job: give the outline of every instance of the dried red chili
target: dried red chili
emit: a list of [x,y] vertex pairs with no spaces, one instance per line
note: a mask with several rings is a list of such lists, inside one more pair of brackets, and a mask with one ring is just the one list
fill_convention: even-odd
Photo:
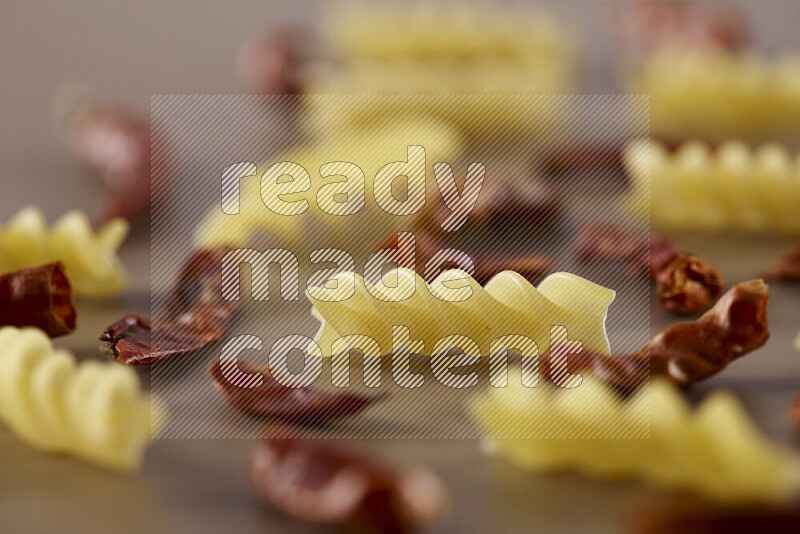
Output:
[[307,56],[301,45],[304,37],[299,30],[283,28],[254,36],[244,44],[239,54],[237,69],[238,78],[243,89],[252,94],[280,94],[295,95],[301,93],[301,86],[299,76],[300,69]]
[[690,534],[743,533],[759,532],[778,533],[800,532],[800,512],[797,508],[761,507],[726,507],[690,505],[673,505],[655,509],[640,510],[639,516],[632,521],[630,532],[645,534],[670,534],[678,532]]
[[100,348],[107,357],[128,365],[147,365],[186,354],[200,349],[222,337],[224,329],[233,315],[237,302],[223,300],[221,293],[221,262],[228,249],[222,247],[212,250],[203,250],[193,253],[186,262],[161,312],[154,322],[144,315],[133,313],[129,314],[107,328],[100,338],[103,343]]
[[790,418],[799,429],[800,427],[800,395],[793,397],[790,403],[789,408],[789,414]]
[[625,144],[619,142],[579,140],[558,145],[543,155],[542,165],[549,175],[558,175],[565,179],[574,174],[588,171],[605,180],[616,181],[623,181],[626,175],[624,161]]
[[[151,198],[151,131],[150,124],[129,111],[118,107],[90,104],[83,107],[72,116],[68,125],[68,135],[69,145],[75,157],[96,172],[104,182],[108,191],[107,198],[97,215],[98,225],[114,217],[132,219],[148,211]],[[166,190],[169,173],[164,170],[170,159],[163,153],[152,161],[155,171],[152,175],[152,193],[154,198],[159,198]]]
[[651,241],[651,257],[650,266],[651,276],[656,280],[656,291],[663,309],[679,314],[689,314],[705,309],[721,292],[725,284],[724,278],[712,263],[704,258],[681,250],[662,237],[654,237]]
[[70,285],[64,273],[64,267],[59,261],[45,265],[22,269],[0,275],[0,325],[21,327],[26,326],[35,327],[45,331],[51,338],[67,334],[73,331],[76,325],[76,311],[72,302]]
[[650,271],[651,265],[648,259],[648,239],[643,232],[617,225],[606,223],[593,223],[582,225],[578,230],[574,246],[575,255],[582,262],[602,262],[609,261],[618,262],[624,265],[627,271],[633,274],[645,273]]
[[766,276],[783,281],[800,282],[800,246],[797,249],[783,256],[778,262],[774,269]]
[[636,52],[651,52],[666,48],[684,47],[689,48],[711,48],[737,51],[747,46],[752,41],[752,34],[746,14],[741,8],[735,5],[720,6],[679,0],[667,2],[647,2],[643,1],[621,4],[618,18],[619,32]]
[[723,276],[711,262],[700,256],[683,251],[668,240],[659,236],[651,236],[649,247],[649,259],[646,239],[636,231],[610,224],[599,223],[584,226],[579,230],[575,245],[575,253],[581,261],[615,261],[623,263],[629,272],[636,273],[647,270],[656,283],[656,292],[662,309],[678,314],[690,314],[706,309],[721,292],[725,284]]
[[[552,258],[543,254],[535,253],[471,253],[470,256],[474,264],[473,278],[481,284],[485,284],[496,274],[505,270],[513,270],[531,282],[535,282],[555,269],[556,263]],[[444,271],[458,267],[455,261],[451,262],[443,262],[438,270],[425,271],[426,261],[434,254],[440,250],[452,247],[435,227],[431,229],[432,223],[429,222],[414,230],[416,246],[416,265],[418,274],[424,278],[427,283],[432,283]],[[398,247],[397,234],[393,233],[378,249]]]
[[[568,357],[568,370],[573,373],[584,370],[592,372],[623,392],[633,391],[649,377],[663,377],[680,386],[687,386],[707,378],[721,371],[732,361],[764,345],[769,337],[767,316],[768,288],[761,279],[738,284],[725,293],[713,307],[695,321],[682,322],[666,328],[643,347],[631,355],[616,355],[611,357],[584,352]],[[549,355],[545,355],[542,367],[544,375],[549,378],[552,364]]]
[[[320,425],[335,419],[356,415],[373,404],[385,398],[385,394],[367,396],[344,392],[326,391],[313,386],[298,388],[291,388],[278,383],[271,375],[267,367],[260,367],[250,362],[239,360],[238,365],[240,372],[245,374],[238,381],[225,376],[220,360],[215,360],[209,369],[215,388],[229,403],[239,410],[250,415],[291,423],[310,425]],[[259,375],[263,376],[263,383],[257,387],[248,387],[251,375]]]
[[253,453],[250,472],[253,486],[259,498],[267,505],[300,521],[338,530],[363,533],[400,534],[414,532],[431,526],[441,521],[450,509],[448,492],[442,481],[431,471],[419,467],[402,469],[394,468],[346,450],[327,440],[266,439],[259,443]]

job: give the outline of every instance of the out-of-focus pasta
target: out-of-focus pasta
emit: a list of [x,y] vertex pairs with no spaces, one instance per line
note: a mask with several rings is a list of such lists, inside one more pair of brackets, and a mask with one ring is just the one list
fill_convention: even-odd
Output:
[[[213,206],[199,226],[195,236],[198,246],[205,248],[220,246],[240,247],[251,245],[254,237],[260,233],[277,239],[279,245],[292,247],[293,252],[300,255],[304,244],[318,243],[322,236],[332,243],[339,239],[342,245],[372,244],[384,238],[401,219],[382,210],[376,203],[373,192],[372,181],[380,168],[389,163],[408,160],[407,144],[410,140],[425,148],[427,175],[426,191],[437,191],[430,165],[440,161],[449,161],[461,149],[462,139],[457,130],[439,121],[405,116],[403,120],[374,131],[354,132],[320,140],[317,144],[299,148],[272,160],[270,166],[279,162],[294,162],[308,170],[311,186],[308,192],[282,196],[287,202],[306,199],[308,203],[307,211],[294,215],[283,215],[271,212],[262,201],[260,179],[268,167],[259,166],[257,175],[240,179],[240,212],[235,215],[225,214],[218,203]],[[347,202],[353,204],[356,197],[363,198],[363,207],[357,213],[334,215],[330,206],[324,212],[318,202],[320,189],[328,184],[343,183],[342,175],[321,176],[321,167],[327,163],[343,161],[355,164],[363,171],[363,181],[348,180],[341,193],[347,193]],[[265,181],[264,190],[274,185]]]
[[[569,469],[604,478],[638,478],[667,489],[694,491],[713,499],[728,502],[787,502],[795,496],[800,486],[800,457],[770,443],[756,429],[735,397],[726,392],[713,393],[694,411],[676,388],[662,380],[654,380],[629,400],[621,399],[616,393],[592,376],[584,375],[582,384],[577,388],[555,392],[520,387],[495,388],[472,404],[473,416],[489,437],[489,449],[508,458],[522,467],[544,472]],[[522,433],[542,439],[513,439]]]
[[650,191],[650,217],[653,225],[664,229],[716,231],[733,229],[750,232],[776,231],[791,234],[800,234],[800,218],[797,214],[797,208],[800,204],[800,157],[793,158],[783,145],[766,144],[754,149],[740,141],[727,141],[713,151],[705,144],[696,140],[682,145],[673,153],[657,142],[637,142],[628,148],[626,156],[626,169],[634,184],[630,206],[643,205],[636,200]]
[[794,341],[794,347],[799,353],[800,351],[800,334],[799,332]]
[[439,95],[443,97],[421,99],[414,104],[421,114],[453,122],[469,134],[492,132],[492,136],[515,133],[524,130],[551,127],[562,111],[557,100],[545,99],[540,102],[521,102],[510,97],[499,100],[472,100],[460,103],[447,95],[493,94],[498,95],[557,94],[567,92],[572,85],[574,66],[572,44],[556,21],[546,12],[521,8],[505,11],[461,3],[417,2],[404,4],[364,2],[333,10],[328,27],[327,40],[338,61],[336,69],[310,73],[306,93],[339,95],[356,94],[374,95],[370,101],[346,101],[332,97],[311,101],[307,118],[312,128],[333,131],[349,126],[380,123],[397,112],[396,105],[388,99],[388,95]]
[[343,336],[358,335],[372,337],[387,355],[392,347],[392,326],[407,326],[411,339],[425,342],[423,354],[431,354],[439,340],[448,336],[465,336],[471,338],[485,355],[489,354],[492,341],[506,335],[525,336],[536,341],[540,353],[546,352],[550,345],[550,325],[566,326],[569,339],[582,340],[584,349],[606,355],[610,354],[605,328],[606,312],[615,297],[615,292],[569,273],[553,273],[535,287],[522,276],[512,271],[505,271],[495,276],[483,287],[464,271],[448,269],[429,285],[416,272],[401,268],[387,274],[387,279],[396,280],[396,287],[373,286],[357,273],[342,273],[336,276],[337,289],[309,288],[308,295],[314,307],[312,313],[322,324],[315,338],[324,355],[331,355],[333,342]]
[[41,212],[37,208],[29,207],[21,210],[5,225],[0,226],[0,272],[59,261],[65,265],[65,272],[76,295],[94,298],[107,297],[118,293],[125,288],[127,279],[125,271],[116,253],[128,233],[128,223],[122,219],[114,219],[95,232],[86,216],[77,210],[68,212],[49,228]]
[[70,352],[54,348],[44,332],[31,328],[2,327],[0,331],[0,418],[20,439],[45,452],[67,454],[111,469],[127,471],[136,469],[142,464],[144,448],[150,439],[151,428],[150,403],[141,391],[138,377],[131,369],[114,364],[89,361],[78,364]]
[[660,51],[647,57],[636,71],[631,82],[631,91],[635,94],[650,94],[651,132],[657,136],[675,140],[699,137],[720,140],[732,137],[751,139],[773,138],[785,134],[800,135],[800,54],[788,54],[771,60],[753,53],[735,54],[713,49],[683,49]]

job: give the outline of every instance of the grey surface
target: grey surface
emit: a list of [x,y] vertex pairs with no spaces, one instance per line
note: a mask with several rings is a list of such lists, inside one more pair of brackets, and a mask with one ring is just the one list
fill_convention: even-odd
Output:
[[[152,93],[236,93],[232,60],[244,34],[285,20],[304,21],[318,3],[226,2],[224,8],[215,2],[43,2],[3,1],[0,12],[0,222],[28,203],[40,205],[52,219],[71,207],[92,209],[100,194],[92,179],[66,156],[49,124],[48,99],[56,85],[66,79],[86,79],[104,94],[146,109]],[[24,532],[98,533],[179,532],[313,532],[259,506],[250,491],[246,467],[251,442],[230,440],[160,440],[149,450],[144,470],[131,477],[114,475],[72,460],[39,454],[0,428],[0,531],[14,534]],[[385,459],[426,463],[443,476],[454,496],[454,513],[441,532],[452,532],[617,531],[638,504],[664,495],[637,483],[609,483],[571,475],[537,476],[482,456],[476,440],[451,441],[375,441],[353,444]],[[785,414],[790,395],[800,392],[800,357],[790,346],[800,326],[800,286],[773,285],[769,312],[773,335],[768,345],[688,392],[694,400],[721,386],[737,393],[766,434],[786,444],[795,443],[795,434]],[[82,358],[98,358],[96,337],[107,323],[128,310],[149,310],[147,233],[140,227],[121,252],[132,276],[132,292],[115,302],[80,304],[80,330],[57,343],[73,350]],[[778,253],[793,245],[784,239],[676,236],[679,244],[716,260],[731,283],[751,278],[769,265]],[[798,2],[764,2],[756,22],[766,49],[797,42]],[[605,57],[606,39],[586,21],[602,21],[607,5],[601,2],[575,2],[563,8],[602,42],[598,47],[587,47],[596,59],[589,70],[588,90],[612,90]],[[653,332],[676,320],[653,307]]]

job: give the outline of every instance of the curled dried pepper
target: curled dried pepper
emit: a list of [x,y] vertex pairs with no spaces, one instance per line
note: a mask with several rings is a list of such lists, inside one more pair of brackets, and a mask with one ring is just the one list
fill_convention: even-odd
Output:
[[266,504],[300,521],[340,530],[364,533],[399,534],[413,532],[433,525],[441,521],[450,508],[450,498],[444,483],[433,472],[421,467],[396,468],[344,449],[329,441],[292,439],[268,439],[260,441],[252,456],[250,473],[253,486],[259,498]]
[[221,247],[216,249],[198,251],[192,254],[183,266],[178,279],[159,315],[153,320],[141,314],[131,313],[108,327],[100,337],[103,343],[99,349],[109,358],[128,365],[147,365],[196,351],[221,338],[225,327],[231,319],[237,303],[223,299],[221,293],[221,261],[228,249]]
[[[224,373],[223,364],[220,360],[215,360],[209,369],[215,388],[229,403],[239,410],[247,414],[285,422],[309,425],[320,425],[334,419],[356,415],[368,407],[386,397],[385,393],[369,396],[343,392],[328,391],[312,386],[294,388],[285,386],[277,382],[271,375],[269,369],[260,367],[250,362],[239,360],[238,365],[241,374],[236,377],[230,378]],[[263,378],[263,382],[256,387],[249,383],[251,377],[259,375]]]
[[76,311],[72,302],[70,285],[64,273],[64,267],[59,261],[45,265],[22,269],[0,275],[0,325],[21,327],[30,326],[44,330],[51,338],[67,334],[73,331],[76,325]]
[[[668,327],[654,337],[642,348],[630,355],[605,356],[584,351],[568,358],[568,368],[570,372],[590,371],[624,393],[632,392],[649,377],[663,377],[680,386],[687,386],[707,378],[721,371],[734,360],[764,345],[770,336],[767,319],[768,287],[761,279],[738,284],[725,293],[714,306],[697,320],[678,323]],[[551,376],[552,368],[551,356],[546,354],[542,366],[544,376]]]

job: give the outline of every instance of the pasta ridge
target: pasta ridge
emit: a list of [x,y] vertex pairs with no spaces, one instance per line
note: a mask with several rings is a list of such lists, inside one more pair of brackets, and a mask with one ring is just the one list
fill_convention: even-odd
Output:
[[141,466],[145,446],[150,439],[151,428],[149,399],[141,392],[138,378],[132,369],[115,364],[92,361],[77,363],[73,355],[67,351],[55,348],[43,332],[33,328],[1,327],[0,335],[0,418],[20,439],[45,452],[67,454],[114,470],[131,471]]
[[4,225],[0,226],[0,270],[10,270],[39,265],[55,261],[61,261],[74,292],[78,295],[93,298],[112,296],[122,291],[126,287],[127,277],[124,268],[117,255],[117,251],[127,235],[129,227],[125,219],[114,219],[95,232],[85,214],[77,210],[67,212],[49,228],[41,211],[33,207],[28,207],[21,210]]
[[[637,478],[668,489],[694,491],[723,502],[786,502],[792,499],[800,488],[800,459],[796,454],[772,444],[760,434],[737,399],[729,392],[714,392],[694,411],[675,387],[663,380],[653,380],[629,400],[623,399],[593,376],[584,373],[582,385],[574,389],[556,392],[518,387],[493,389],[483,397],[476,400],[471,407],[472,415],[489,437],[489,449],[526,468],[537,471],[575,470],[593,476],[608,478]],[[513,439],[519,433],[526,434],[526,439]]]
[[697,141],[685,142],[673,153],[668,151],[663,144],[654,141],[633,143],[626,149],[625,164],[634,186],[629,205],[642,205],[636,199],[649,193],[651,199],[650,216],[654,225],[670,229],[698,229],[709,231],[733,229],[751,232],[777,231],[794,235],[800,234],[800,220],[795,212],[800,202],[800,156],[792,157],[786,148],[776,143],[765,144],[754,148],[741,141],[727,141],[712,151],[707,144]]
[[800,57],[795,52],[771,59],[752,52],[739,55],[717,50],[673,50],[669,49],[649,56],[633,74],[630,85],[632,94],[650,94],[652,132],[658,136],[676,139],[683,139],[690,136],[706,137],[721,140],[732,136],[771,137],[788,132],[795,132],[800,115]]
[[336,291],[310,287],[307,294],[313,305],[312,314],[322,322],[315,339],[325,355],[330,355],[331,343],[340,337],[350,335],[365,335],[376,340],[385,353],[392,344],[392,326],[408,326],[412,339],[422,339],[428,352],[443,337],[451,335],[468,336],[477,343],[483,354],[487,354],[491,341],[505,335],[523,335],[535,340],[541,354],[549,348],[550,325],[565,325],[570,339],[581,340],[585,349],[608,355],[610,351],[605,331],[606,313],[615,296],[615,292],[569,273],[554,273],[535,287],[517,272],[505,271],[496,275],[483,287],[463,270],[444,271],[429,287],[416,272],[401,268],[388,272],[387,278],[397,277],[397,287],[389,289],[374,287],[359,274],[351,272],[341,273],[335,277],[337,284]]

